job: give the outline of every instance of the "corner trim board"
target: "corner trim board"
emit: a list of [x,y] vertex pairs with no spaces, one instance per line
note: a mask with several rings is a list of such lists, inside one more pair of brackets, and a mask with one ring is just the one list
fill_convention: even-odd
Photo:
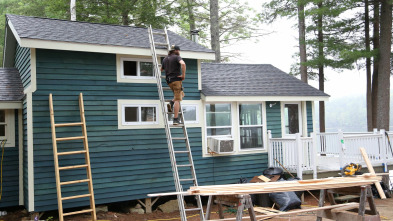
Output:
[[28,200],[29,204],[28,207],[28,211],[34,211],[34,173],[33,142],[33,113],[32,96],[32,92],[28,92],[27,94],[27,143],[28,173]]
[[24,205],[24,198],[23,179],[23,112],[20,108],[18,111],[18,129],[19,137],[18,141],[19,145],[19,205]]

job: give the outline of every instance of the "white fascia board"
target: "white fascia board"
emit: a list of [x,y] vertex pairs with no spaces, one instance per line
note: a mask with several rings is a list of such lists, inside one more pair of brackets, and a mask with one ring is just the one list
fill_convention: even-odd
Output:
[[206,101],[207,102],[224,102],[245,101],[294,101],[328,101],[330,97],[324,96],[265,96],[214,96],[207,96],[203,94],[201,96],[202,100]]
[[[89,44],[70,42],[53,41],[36,39],[22,38],[20,44],[21,47],[48,49],[58,50],[77,51],[103,53],[119,54],[130,55],[147,56],[151,56],[150,48],[139,48],[119,46],[107,45]],[[184,58],[214,60],[214,53],[199,52],[181,51],[181,56]],[[158,55],[166,55],[167,51],[162,49],[158,49],[157,52]]]
[[16,30],[12,24],[12,23],[9,19],[8,21],[8,26],[11,30],[15,38],[20,45],[21,43],[21,39],[18,34]]
[[0,100],[0,109],[22,109],[23,107],[22,101],[10,102],[1,102]]

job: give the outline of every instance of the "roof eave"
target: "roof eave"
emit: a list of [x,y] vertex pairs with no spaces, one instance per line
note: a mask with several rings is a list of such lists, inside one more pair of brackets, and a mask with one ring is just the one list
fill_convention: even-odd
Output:
[[201,96],[202,100],[206,101],[207,102],[232,102],[237,101],[248,102],[269,101],[327,101],[329,100],[329,96],[229,96],[231,95],[225,96],[211,96],[203,94]]
[[[104,53],[119,54],[130,55],[147,56],[151,56],[150,48],[144,48],[130,47],[109,45],[89,44],[71,42],[53,41],[37,39],[25,38],[20,38],[20,46],[23,47],[33,48],[48,49],[58,50],[77,51],[89,52]],[[216,59],[214,53],[202,52],[186,51],[182,51],[180,55],[184,58],[199,59],[212,60]],[[158,49],[157,54],[167,55],[166,50],[162,49]]]

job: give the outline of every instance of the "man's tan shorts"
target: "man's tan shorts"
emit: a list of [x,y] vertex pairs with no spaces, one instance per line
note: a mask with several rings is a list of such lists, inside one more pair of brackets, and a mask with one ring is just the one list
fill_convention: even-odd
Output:
[[182,99],[184,96],[184,92],[182,90],[182,82],[180,81],[175,81],[171,83],[170,82],[169,87],[170,87],[174,94],[174,101],[182,101]]

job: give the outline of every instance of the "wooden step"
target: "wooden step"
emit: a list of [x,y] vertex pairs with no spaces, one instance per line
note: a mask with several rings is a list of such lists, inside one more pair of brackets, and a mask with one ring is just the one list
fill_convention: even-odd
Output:
[[186,179],[179,179],[180,182],[190,181],[194,181],[194,179],[192,178],[188,178]]
[[87,210],[76,211],[67,213],[63,213],[63,216],[67,216],[79,214],[93,212],[93,210],[91,209],[85,209]]
[[198,208],[189,208],[184,210],[187,212],[192,211],[199,211],[202,209]]
[[86,150],[81,150],[83,151],[75,151],[61,152],[57,153],[58,156],[67,155],[79,154],[86,153]]
[[61,200],[62,200],[65,201],[63,200],[68,200],[80,198],[90,197],[92,195],[90,194],[82,194],[84,195],[79,195],[66,197],[62,197]]
[[91,181],[88,179],[84,179],[82,180],[76,180],[72,181],[60,182],[60,185],[64,185],[75,184],[80,183],[87,182]]
[[63,123],[55,124],[55,127],[59,127],[74,126],[81,126],[84,124],[81,122],[77,122],[75,123]]
[[59,167],[59,170],[64,170],[73,169],[84,168],[88,167],[88,164],[85,164],[81,165],[77,165],[71,166]]
[[186,164],[182,165],[177,165],[177,167],[191,167],[193,165],[191,164]]
[[151,32],[155,35],[161,35],[165,36],[166,34],[163,32]]
[[159,42],[155,42],[155,45],[158,46],[168,46],[168,44],[166,43]]
[[178,154],[183,153],[189,153],[189,151],[174,151],[174,153]]
[[56,141],[62,141],[77,140],[83,139],[86,137],[82,136],[78,136],[76,137],[68,137],[56,138]]

